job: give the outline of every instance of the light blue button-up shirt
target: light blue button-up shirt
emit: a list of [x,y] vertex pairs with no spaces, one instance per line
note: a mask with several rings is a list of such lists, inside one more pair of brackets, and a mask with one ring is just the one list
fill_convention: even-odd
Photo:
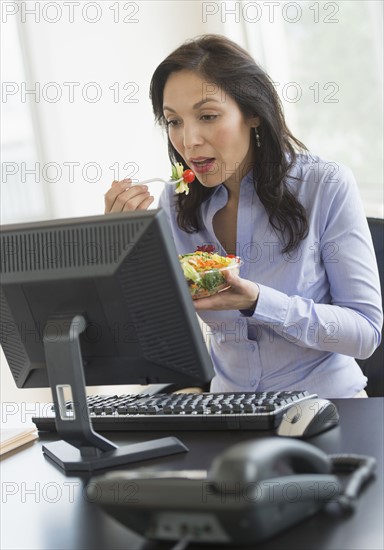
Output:
[[[351,397],[365,387],[367,381],[355,359],[369,357],[379,344],[383,319],[378,271],[370,233],[355,180],[350,170],[344,165],[328,162],[312,155],[303,154],[298,156],[290,174],[287,183],[306,209],[309,223],[309,234],[294,252],[282,254],[281,236],[270,225],[267,214],[255,191],[251,171],[241,180],[237,225],[237,253],[244,262],[240,270],[240,277],[256,282],[261,289],[254,315],[248,318],[237,310],[215,311],[202,311],[198,314],[206,324],[204,330],[210,338],[210,351],[215,370],[211,391],[262,391],[306,389],[323,397]],[[167,214],[178,254],[190,253],[203,244],[213,244],[219,253],[226,254],[213,231],[213,216],[227,203],[228,193],[225,185],[219,185],[201,207],[201,216],[204,226],[199,232],[188,234],[177,227],[174,190],[168,186],[163,191],[159,204]]]

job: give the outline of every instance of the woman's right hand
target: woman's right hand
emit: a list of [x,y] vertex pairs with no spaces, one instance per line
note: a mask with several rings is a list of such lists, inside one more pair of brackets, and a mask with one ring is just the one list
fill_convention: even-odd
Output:
[[105,214],[138,210],[147,210],[154,200],[154,196],[151,196],[146,185],[132,185],[132,179],[125,179],[121,181],[113,181],[112,185],[105,195]]

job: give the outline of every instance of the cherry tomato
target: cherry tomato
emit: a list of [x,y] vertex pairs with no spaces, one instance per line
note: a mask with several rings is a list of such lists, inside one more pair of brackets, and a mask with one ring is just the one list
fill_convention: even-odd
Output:
[[195,175],[193,171],[189,169],[188,169],[184,171],[182,176],[185,183],[189,183],[188,184],[193,182],[195,178]]

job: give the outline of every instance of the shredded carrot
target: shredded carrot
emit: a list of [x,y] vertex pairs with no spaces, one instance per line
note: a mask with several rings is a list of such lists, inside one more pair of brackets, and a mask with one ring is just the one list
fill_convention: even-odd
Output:
[[213,269],[219,269],[231,265],[235,256],[230,256],[225,257],[214,254],[203,252],[198,251],[189,258],[188,257],[188,262],[195,267],[196,271],[205,271]]

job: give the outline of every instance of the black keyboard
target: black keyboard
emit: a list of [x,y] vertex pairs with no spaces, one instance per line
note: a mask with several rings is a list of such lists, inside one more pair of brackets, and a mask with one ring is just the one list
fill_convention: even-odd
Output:
[[[146,394],[113,396],[89,396],[87,400],[92,424],[95,431],[144,431],[197,430],[201,431],[216,430],[273,430],[278,426],[285,410],[301,401],[318,396],[305,391],[282,391],[276,392],[241,393],[204,393],[200,394],[182,393],[147,395]],[[55,415],[53,406],[46,416],[32,419],[40,431],[55,431]],[[72,408],[72,402],[66,402],[66,408],[70,412]]]

